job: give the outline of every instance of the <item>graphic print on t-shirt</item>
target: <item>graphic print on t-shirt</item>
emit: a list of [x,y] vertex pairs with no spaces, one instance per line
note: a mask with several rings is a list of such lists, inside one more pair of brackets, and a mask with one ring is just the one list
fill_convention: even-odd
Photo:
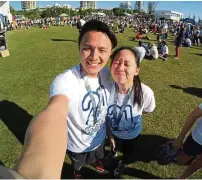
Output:
[[[139,117],[140,119],[140,115],[134,116],[132,110],[132,106],[130,105],[126,105],[125,110],[124,110],[121,118],[119,119],[116,118],[118,117],[120,110],[121,112],[121,107],[117,105],[117,106],[114,104],[110,106],[109,107],[107,111],[107,119],[110,126],[113,131],[125,131],[130,132],[137,128]],[[117,111],[115,118],[114,116],[113,109],[114,111],[114,106],[116,106],[116,113]]]
[[[82,128],[82,132],[87,135],[91,135],[95,133],[102,128],[103,128],[105,121],[106,112],[107,104],[107,97],[104,86],[102,85],[101,84],[102,92],[103,93],[99,94],[99,89],[98,87],[96,91],[92,91],[92,93],[95,99],[96,103],[96,112],[98,117],[96,119],[93,115],[93,106],[92,101],[90,97],[90,92],[87,92],[82,101],[82,112],[83,110],[85,115],[86,113],[86,117],[84,125],[85,126],[83,130]],[[98,103],[102,100],[100,110],[98,107]]]

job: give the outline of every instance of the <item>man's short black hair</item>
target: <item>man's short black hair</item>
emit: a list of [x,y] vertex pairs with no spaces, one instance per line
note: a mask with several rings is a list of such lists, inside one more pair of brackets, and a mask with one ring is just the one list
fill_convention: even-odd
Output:
[[87,22],[83,25],[83,26],[81,30],[79,35],[78,42],[79,48],[80,46],[80,44],[82,39],[85,34],[86,33],[90,31],[96,31],[101,32],[107,35],[110,40],[112,45],[112,49],[116,47],[117,45],[117,39],[115,35],[110,29],[108,25],[100,21],[96,20],[92,20]]

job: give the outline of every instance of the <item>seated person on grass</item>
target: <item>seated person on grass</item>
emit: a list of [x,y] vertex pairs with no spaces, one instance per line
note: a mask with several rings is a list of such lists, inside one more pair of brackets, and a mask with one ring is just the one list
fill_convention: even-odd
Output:
[[154,60],[158,59],[158,53],[157,46],[154,44],[152,44],[151,48],[147,50],[149,51],[146,52],[146,54],[145,58],[150,60]]
[[184,41],[183,46],[186,47],[191,47],[192,43],[190,39],[191,38],[186,38]]
[[144,39],[149,40],[151,39],[146,35],[147,36],[143,36],[143,34],[137,33],[136,38],[138,40]]
[[[202,103],[197,107],[195,108],[193,112],[189,115],[179,135],[176,139],[174,143],[174,145],[176,149],[181,149],[179,148],[183,147],[183,150],[177,158],[176,160],[178,165],[184,165],[192,161],[190,165],[184,169],[183,173],[178,177],[181,179],[186,179],[202,168]],[[188,133],[198,119],[200,119],[199,120],[187,137],[188,138],[185,138]]]
[[135,47],[135,49],[139,52],[140,58],[140,63],[142,61],[145,56],[146,52],[146,48],[148,47],[145,48],[142,41],[139,41],[139,43],[138,47]]
[[162,60],[167,60],[167,57],[169,52],[168,47],[166,43],[166,41],[163,41],[159,43],[158,50],[159,58],[164,59]]

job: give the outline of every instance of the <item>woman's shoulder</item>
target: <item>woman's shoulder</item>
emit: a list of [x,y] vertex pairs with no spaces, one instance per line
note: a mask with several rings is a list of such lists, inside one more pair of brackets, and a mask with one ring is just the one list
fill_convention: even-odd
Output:
[[141,84],[143,95],[144,96],[146,94],[154,94],[153,90],[148,86],[146,84],[142,83]]

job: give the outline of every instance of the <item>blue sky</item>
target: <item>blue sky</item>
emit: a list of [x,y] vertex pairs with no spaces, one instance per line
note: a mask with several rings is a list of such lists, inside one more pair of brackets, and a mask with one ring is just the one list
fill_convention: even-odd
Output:
[[[171,10],[181,12],[184,14],[184,17],[188,17],[189,15],[189,13],[192,18],[195,13],[196,19],[197,21],[199,16],[202,20],[202,1],[159,1],[157,6],[156,9],[157,10]],[[52,5],[56,3],[63,4],[68,4],[72,5],[73,8],[75,8],[79,7],[80,3],[80,1],[36,1],[38,7],[43,7],[46,5]],[[121,1],[97,1],[97,8],[110,8],[119,7],[119,5]],[[22,9],[21,8],[21,1],[10,1],[11,6],[15,9],[18,10]],[[144,8],[147,9],[147,1],[145,1],[144,4]],[[130,1],[134,8],[134,1]]]

